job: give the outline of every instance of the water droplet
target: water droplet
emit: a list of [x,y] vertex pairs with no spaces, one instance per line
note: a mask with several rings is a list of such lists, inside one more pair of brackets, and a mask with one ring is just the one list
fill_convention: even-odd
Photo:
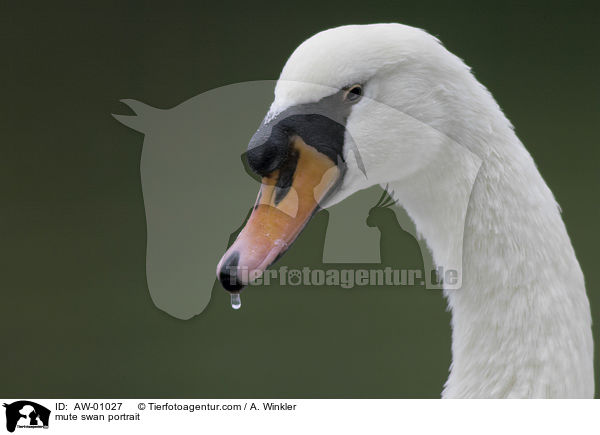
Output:
[[238,310],[241,306],[241,298],[239,293],[232,293],[231,296],[231,305],[234,310]]

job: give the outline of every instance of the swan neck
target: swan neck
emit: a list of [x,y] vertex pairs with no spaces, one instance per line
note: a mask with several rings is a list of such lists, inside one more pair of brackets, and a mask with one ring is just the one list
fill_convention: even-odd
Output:
[[[592,397],[594,388],[593,373],[593,351],[590,310],[581,271],[554,198],[525,148],[510,129],[488,137],[489,152],[476,169],[448,156],[441,159],[441,171],[425,174],[408,188],[401,182],[393,182],[393,189],[398,192],[399,200],[415,223],[417,230],[426,240],[437,266],[458,271],[460,278],[456,286],[444,284],[444,291],[452,316],[452,367],[442,397]],[[438,189],[428,188],[433,183]]]

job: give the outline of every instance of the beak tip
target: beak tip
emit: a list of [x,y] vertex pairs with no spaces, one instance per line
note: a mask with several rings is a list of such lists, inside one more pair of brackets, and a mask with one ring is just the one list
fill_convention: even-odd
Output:
[[231,293],[239,293],[245,286],[239,279],[237,273],[237,268],[239,261],[239,252],[235,251],[230,254],[226,254],[226,258],[221,261],[217,269],[217,276],[224,289]]
[[230,293],[240,293],[243,289],[246,286],[240,282],[235,278],[230,279],[230,277],[226,277],[224,280],[221,275],[219,278],[221,284],[224,289]]

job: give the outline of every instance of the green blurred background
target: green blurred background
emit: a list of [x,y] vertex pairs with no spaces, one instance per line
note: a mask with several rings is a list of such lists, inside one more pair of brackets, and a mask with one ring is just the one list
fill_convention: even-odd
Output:
[[[600,338],[600,279],[596,271],[599,208],[598,204],[599,46],[600,18],[592,2],[455,2],[429,1],[363,2],[349,1],[255,2],[243,5],[226,2],[133,2],[105,1],[94,4],[45,2],[0,6],[3,104],[1,119],[2,259],[0,321],[4,351],[0,360],[0,397],[439,397],[450,363],[450,321],[441,292],[419,288],[281,288],[274,286],[253,289],[250,301],[238,313],[230,309],[227,293],[215,287],[211,303],[201,315],[183,322],[156,309],[149,297],[145,273],[146,228],[139,172],[142,136],[116,122],[109,114],[127,112],[118,99],[134,98],[166,109],[209,89],[236,82],[276,78],[288,56],[299,43],[320,30],[348,23],[399,22],[422,28],[439,37],[448,48],[466,61],[503,107],[558,200],[586,279],[594,317],[596,343]],[[293,265],[318,231],[317,218],[283,262]],[[421,259],[416,242],[407,244],[401,260],[411,264]],[[596,351],[596,370],[600,371],[600,357]]]

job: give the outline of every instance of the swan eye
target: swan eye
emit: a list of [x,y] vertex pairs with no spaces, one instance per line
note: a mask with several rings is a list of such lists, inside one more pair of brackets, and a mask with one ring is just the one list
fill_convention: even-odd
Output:
[[363,94],[363,89],[361,85],[357,84],[347,88],[347,89],[344,95],[344,99],[347,101],[354,103],[358,101],[359,101]]

